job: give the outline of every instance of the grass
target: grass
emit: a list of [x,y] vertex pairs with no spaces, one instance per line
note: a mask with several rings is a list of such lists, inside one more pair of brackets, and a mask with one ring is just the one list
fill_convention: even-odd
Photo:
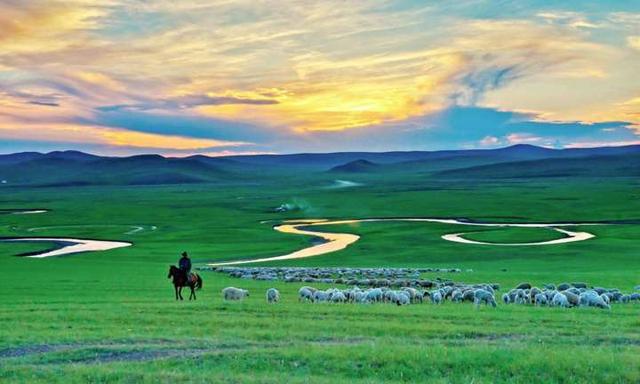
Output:
[[530,228],[508,227],[496,228],[479,230],[475,229],[473,231],[465,232],[464,238],[481,242],[496,243],[524,243],[548,241],[562,238],[566,236],[552,229],[546,228]]
[[[45,244],[0,243],[0,279],[3,283],[0,308],[0,382],[257,382],[372,383],[383,382],[568,383],[593,382],[614,383],[639,381],[640,304],[614,305],[612,310],[539,308],[501,305],[495,309],[453,304],[401,306],[314,305],[297,303],[296,292],[301,284],[237,280],[216,272],[203,272],[204,286],[196,302],[175,302],[166,274],[181,250],[189,250],[197,265],[216,260],[271,256],[286,253],[310,245],[307,237],[279,233],[260,221],[302,218],[423,217],[457,217],[504,222],[631,220],[640,209],[636,183],[632,181],[529,181],[443,185],[436,180],[380,180],[368,174],[357,179],[366,186],[339,190],[322,189],[332,181],[328,178],[268,179],[258,186],[236,184],[140,187],[111,187],[0,189],[0,208],[44,207],[52,210],[44,215],[0,215],[0,236],[68,236],[131,241],[134,247],[41,260],[13,256],[49,247]],[[547,282],[580,281],[631,291],[638,281],[639,224],[575,227],[596,234],[596,238],[582,242],[540,247],[498,247],[452,243],[439,239],[442,234],[462,231],[458,225],[391,222],[321,228],[360,234],[362,239],[342,252],[312,258],[275,263],[269,265],[326,266],[458,267],[465,271],[459,274],[429,273],[429,278],[444,277],[459,281],[501,283],[503,290],[525,280],[540,285]],[[468,234],[484,241],[540,241],[555,233],[537,229],[508,228]],[[245,287],[252,293],[246,302],[224,303],[219,290],[230,285]],[[273,285],[282,291],[282,303],[267,306],[263,292]],[[274,214],[272,208],[295,200],[304,210]],[[146,230],[126,235],[130,225],[144,225]],[[85,228],[58,226],[88,224]],[[29,233],[33,227],[52,227]]]

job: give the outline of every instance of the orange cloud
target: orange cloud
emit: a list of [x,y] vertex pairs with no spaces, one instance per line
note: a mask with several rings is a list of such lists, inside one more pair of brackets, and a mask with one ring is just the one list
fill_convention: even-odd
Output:
[[172,135],[163,135],[130,131],[109,127],[99,127],[69,124],[49,124],[45,126],[33,124],[17,128],[13,125],[0,123],[0,138],[18,140],[41,140],[43,131],[46,131],[46,137],[48,141],[72,143],[83,143],[131,147],[159,149],[188,150],[194,150],[221,147],[237,147],[249,144],[244,142],[191,138]]
[[[242,144],[178,137],[135,133],[112,128],[65,126],[64,121],[90,120],[100,106],[156,104],[153,113],[179,113],[250,122],[261,127],[301,135],[315,131],[337,131],[382,124],[388,124],[437,111],[453,103],[486,105],[515,110],[529,109],[551,119],[631,120],[640,123],[635,106],[620,106],[618,101],[628,99],[640,84],[634,69],[637,58],[632,50],[606,44],[589,36],[610,27],[604,22],[596,22],[576,12],[544,12],[525,20],[464,19],[453,14],[443,17],[434,6],[397,11],[386,2],[348,2],[333,0],[314,3],[282,0],[276,13],[271,3],[254,1],[190,2],[161,1],[134,3],[111,0],[97,4],[88,0],[16,2],[1,6],[0,20],[0,84],[8,92],[0,95],[0,125],[24,128],[20,137],[73,139],[71,132],[88,141],[124,146],[167,146],[181,149]],[[180,100],[190,94],[246,100],[271,100],[275,102],[208,105],[193,103],[176,107],[176,103],[152,103],[159,100]],[[41,93],[62,93],[54,104],[14,96],[34,89]],[[504,72],[513,74],[507,81],[482,75]],[[637,35],[627,38],[628,46],[637,46]],[[634,21],[629,14],[616,14],[617,18]],[[252,15],[242,22],[237,21],[237,14]],[[117,19],[124,12],[127,20]]]

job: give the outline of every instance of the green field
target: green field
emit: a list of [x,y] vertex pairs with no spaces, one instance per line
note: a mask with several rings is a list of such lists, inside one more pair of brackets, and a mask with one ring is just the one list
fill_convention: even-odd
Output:
[[[179,252],[187,249],[196,263],[281,255],[310,245],[311,238],[278,233],[270,227],[283,220],[297,218],[434,217],[464,218],[497,222],[574,222],[640,220],[640,189],[636,179],[555,179],[479,182],[451,181],[370,175],[353,176],[363,187],[331,189],[333,174],[268,177],[256,183],[241,182],[164,186],[96,186],[57,188],[0,188],[0,209],[47,208],[49,213],[29,215],[0,215],[0,237],[61,236],[129,241],[135,246],[109,251],[40,259],[13,256],[49,248],[46,244],[0,243],[0,382],[52,383],[57,382],[198,382],[319,383],[434,382],[603,383],[640,382],[640,304],[614,304],[611,311],[586,308],[562,309],[507,305],[476,310],[469,304],[392,306],[388,305],[318,305],[298,303],[296,293],[301,284],[236,280],[216,272],[202,272],[204,287],[196,302],[174,302],[173,288],[166,276],[169,264],[176,264]],[[301,266],[438,267],[462,268],[462,274],[428,273],[427,278],[451,278],[457,281],[500,283],[503,291],[525,280],[535,284],[581,281],[630,292],[640,281],[640,223],[571,227],[596,234],[596,238],[582,242],[546,246],[506,247],[452,243],[440,239],[442,234],[474,231],[466,237],[489,242],[524,242],[549,240],[561,234],[542,229],[464,227],[429,223],[379,222],[327,227],[321,230],[361,234],[361,240],[343,251],[311,258],[266,264]],[[219,290],[230,285],[250,289],[251,297],[244,302],[224,303]],[[266,305],[263,292],[272,285],[281,290],[284,299],[278,305]],[[301,209],[280,214],[272,210],[283,203],[294,203]],[[142,231],[126,234],[133,226],[144,226]]]
[[516,244],[521,243],[540,242],[553,240],[562,238],[566,236],[554,230],[545,228],[532,228],[510,227],[504,228],[495,228],[480,230],[475,229],[473,232],[465,232],[464,238],[477,241],[491,243],[514,243]]

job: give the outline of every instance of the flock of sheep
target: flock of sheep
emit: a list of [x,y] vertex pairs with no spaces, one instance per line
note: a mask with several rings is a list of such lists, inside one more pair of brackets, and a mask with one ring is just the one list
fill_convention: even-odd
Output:
[[[298,291],[298,300],[302,302],[321,303],[359,303],[363,304],[384,303],[394,304],[398,306],[428,302],[435,304],[441,304],[446,301],[457,303],[470,302],[477,307],[483,304],[497,307],[495,290],[499,290],[498,284],[470,284],[447,282],[437,284],[436,288],[430,291],[409,287],[402,287],[398,289],[392,289],[388,287],[379,287],[362,289],[356,286],[346,289],[331,288],[322,290],[309,286],[303,286]],[[600,287],[587,288],[587,283],[564,283],[559,285],[547,284],[542,288],[535,287],[528,283],[523,283],[502,295],[502,301],[506,304],[527,304],[539,306],[574,307],[595,307],[605,309],[610,309],[610,302],[625,303],[636,301],[640,301],[640,293],[624,294],[617,289],[608,289]],[[222,290],[224,300],[241,300],[250,295],[248,290],[232,287],[228,287]],[[280,301],[280,292],[275,288],[269,288],[266,292],[266,302],[271,303],[276,303]]]
[[523,283],[508,292],[502,295],[502,299],[505,304],[532,304],[538,306],[579,307],[587,306],[605,309],[610,309],[610,303],[623,303],[636,302],[640,301],[640,293],[624,294],[618,289],[614,288],[593,287],[589,289],[587,283],[563,283],[556,286],[553,284],[546,284],[541,288],[535,287],[528,283]]
[[433,288],[437,283],[426,279],[421,279],[421,274],[426,272],[455,273],[461,272],[460,268],[319,268],[297,267],[204,267],[203,269],[227,274],[231,277],[265,281],[282,281],[292,283],[305,282],[303,283],[344,284],[351,286],[370,287],[408,287]]

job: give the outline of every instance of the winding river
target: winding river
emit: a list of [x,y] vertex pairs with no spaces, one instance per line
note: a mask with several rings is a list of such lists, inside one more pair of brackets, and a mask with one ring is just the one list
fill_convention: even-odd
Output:
[[4,242],[21,242],[25,243],[38,242],[53,243],[57,245],[56,249],[24,256],[24,257],[37,258],[41,258],[73,254],[83,252],[102,251],[125,247],[131,246],[133,244],[128,242],[106,241],[87,239],[63,238],[44,238],[10,238],[0,239]]
[[467,244],[477,244],[499,246],[535,246],[567,243],[587,240],[596,236],[587,232],[575,232],[559,228],[581,225],[603,225],[596,223],[506,223],[487,223],[463,221],[456,219],[426,218],[370,218],[368,219],[330,220],[320,219],[286,221],[284,224],[273,226],[274,230],[285,233],[318,237],[326,242],[315,245],[281,256],[213,263],[207,264],[211,266],[222,266],[306,258],[334,252],[344,249],[359,240],[359,236],[354,234],[325,232],[309,230],[308,228],[321,226],[351,224],[367,222],[420,222],[437,223],[470,226],[499,227],[548,228],[563,234],[565,237],[546,241],[525,243],[493,243],[477,241],[464,238],[465,232],[448,234],[441,236],[443,240]]
[[[114,241],[87,239],[48,237],[20,237],[18,238],[0,238],[0,241],[5,242],[38,243],[38,242],[47,243],[52,243],[56,245],[54,249],[27,255],[23,257],[38,258],[42,258],[67,255],[85,252],[103,251],[125,247],[134,245],[129,242]],[[33,228],[27,229],[28,233],[52,228],[79,227],[85,227],[100,226],[113,227],[118,225],[71,225],[67,226],[57,226]],[[4,213],[17,215],[32,214],[39,214],[48,212],[48,210],[41,209],[35,210],[15,210]],[[122,225],[124,227],[133,228],[124,234],[133,234],[145,229],[144,226]],[[156,226],[152,226],[150,230],[155,230]]]
[[[473,240],[464,237],[468,232],[451,233],[440,236],[444,240],[460,243],[499,246],[536,246],[568,243],[591,239],[595,236],[588,232],[574,232],[560,227],[566,227],[592,225],[604,225],[604,223],[497,223],[475,222],[454,219],[432,218],[367,218],[363,219],[329,220],[325,219],[307,219],[286,221],[272,228],[277,231],[290,234],[309,236],[322,239],[322,243],[313,245],[294,252],[279,256],[231,261],[208,264],[212,266],[234,265],[306,258],[326,254],[342,250],[359,240],[360,236],[349,233],[340,233],[324,232],[310,229],[324,226],[362,223],[367,222],[419,222],[449,224],[465,226],[498,227],[547,228],[563,234],[561,238],[539,242],[517,243],[492,243]],[[127,242],[87,239],[48,237],[19,237],[14,238],[0,238],[4,242],[40,242],[56,244],[56,248],[25,256],[35,258],[42,258],[88,252],[102,251],[131,246],[133,243]],[[27,214],[46,213],[47,210],[39,209],[37,210],[15,210],[9,214]],[[122,225],[133,229],[125,233],[129,235],[145,230],[145,226],[133,225]],[[32,232],[48,229],[56,227],[39,227],[26,230]],[[86,227],[82,225],[60,226],[61,227]],[[150,230],[155,230],[156,226],[150,226]],[[119,226],[104,224],[105,227]],[[101,225],[85,225],[89,226],[103,226]]]

